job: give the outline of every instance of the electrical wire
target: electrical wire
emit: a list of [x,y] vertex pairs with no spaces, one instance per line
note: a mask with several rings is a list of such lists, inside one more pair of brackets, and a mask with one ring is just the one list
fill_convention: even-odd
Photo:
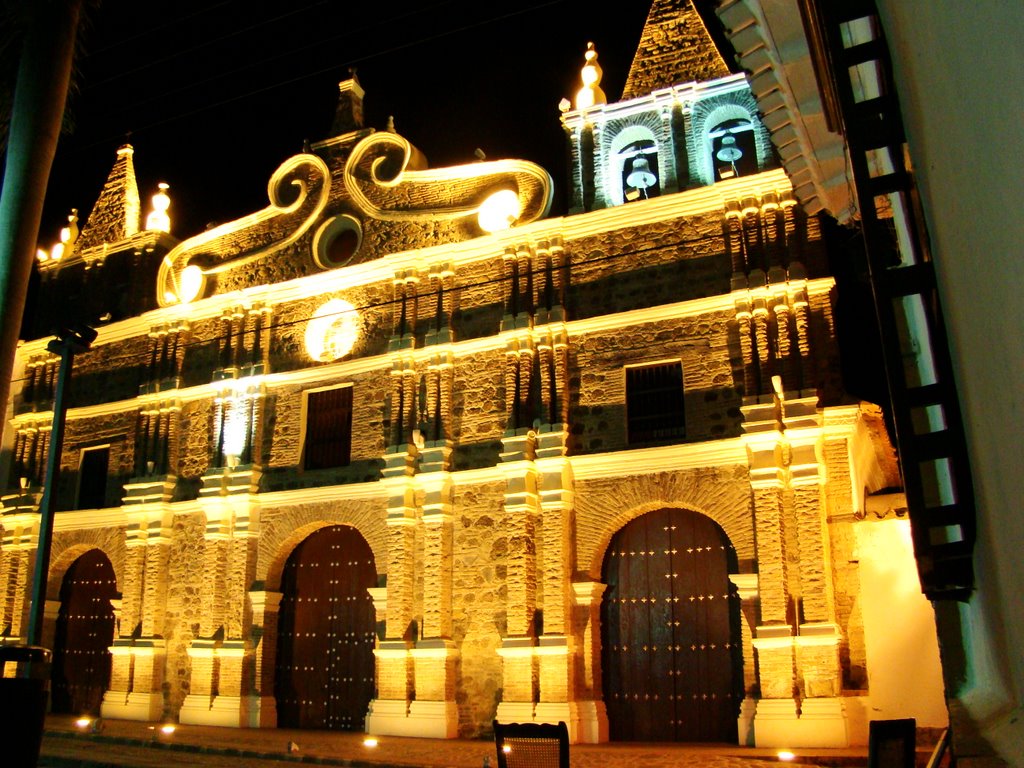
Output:
[[[604,254],[566,266],[574,270],[591,265],[629,258],[670,248],[679,248],[722,239],[720,235],[706,235],[700,237],[680,240],[670,243],[655,245],[644,248]],[[107,358],[103,362],[105,367],[121,366],[146,362],[151,355],[151,351]],[[452,288],[453,291],[461,291],[503,283],[511,283],[512,277],[503,275],[498,277],[457,285]],[[183,355],[191,348],[206,346],[213,342],[221,342],[238,334],[218,334],[198,340],[187,341],[179,345]],[[392,299],[362,305],[353,309],[358,312],[363,312],[398,305],[402,299]],[[294,320],[276,321],[272,326],[272,330],[298,325],[308,322],[308,316]],[[537,271],[531,267],[527,272],[527,277],[532,280],[537,275],[542,276],[546,273]],[[340,316],[343,312],[325,314],[324,317]],[[28,381],[27,377],[11,380],[21,382]],[[87,352],[78,356],[82,358]]]
[[[169,117],[133,127],[131,132],[138,133],[200,114],[327,73],[350,67],[407,49],[506,20],[565,2],[565,0],[549,0],[541,3],[440,32],[426,37],[421,37],[336,64],[311,70],[287,79],[258,88],[251,89],[204,105],[188,111],[178,112]],[[123,130],[82,145],[82,149],[92,148],[122,138]],[[313,46],[304,46],[293,51],[289,55],[306,50]],[[121,111],[138,108],[134,103],[123,107]],[[162,99],[163,95],[148,99],[144,103]],[[111,113],[119,112],[116,108]]]

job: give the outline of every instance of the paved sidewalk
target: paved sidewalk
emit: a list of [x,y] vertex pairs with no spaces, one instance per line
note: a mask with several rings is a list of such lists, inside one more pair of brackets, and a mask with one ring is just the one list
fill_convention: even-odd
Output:
[[[496,765],[492,740],[445,740],[381,737],[375,749],[363,745],[364,734],[359,733],[273,729],[238,729],[182,725],[169,736],[161,734],[153,723],[105,720],[101,734],[82,733],[68,716],[49,716],[47,721],[40,765],[55,768],[98,768],[102,767],[175,768],[182,766],[201,766],[241,768],[280,768],[283,761],[368,768],[480,768],[488,756],[492,766]],[[658,768],[683,765],[694,768],[772,768],[780,763],[774,750],[731,746],[681,746],[673,744],[619,744],[573,745],[571,755],[572,768]],[[805,766],[866,766],[866,750],[854,748],[839,750],[796,750],[796,761]],[[297,751],[289,752],[289,742],[297,744]]]

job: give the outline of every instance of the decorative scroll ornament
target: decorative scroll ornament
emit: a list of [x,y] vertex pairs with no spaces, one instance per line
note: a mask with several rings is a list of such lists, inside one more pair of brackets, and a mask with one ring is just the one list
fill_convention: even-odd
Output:
[[330,172],[323,160],[313,154],[300,154],[287,159],[273,174],[268,184],[270,206],[250,215],[217,227],[182,242],[164,257],[157,276],[157,297],[161,306],[187,303],[202,296],[207,277],[229,269],[236,269],[292,243],[300,237],[320,218],[328,201],[330,186]]
[[[387,131],[369,135],[355,146],[345,165],[344,186],[355,205],[369,217],[386,221],[449,221],[477,217],[481,229],[488,232],[536,220],[549,212],[553,191],[550,176],[539,165],[519,160],[481,162],[427,171],[421,154],[403,137]],[[510,196],[515,195],[518,206],[509,207]],[[496,207],[502,210],[496,219],[493,212]]]

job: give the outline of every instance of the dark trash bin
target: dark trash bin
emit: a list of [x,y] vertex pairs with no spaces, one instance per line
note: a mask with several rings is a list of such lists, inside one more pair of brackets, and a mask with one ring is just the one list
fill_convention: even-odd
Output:
[[3,745],[3,764],[11,768],[33,768],[37,765],[41,744],[50,685],[51,653],[48,649],[36,646],[16,645],[0,645],[0,671],[6,663],[17,663],[16,677],[0,677],[0,741]]

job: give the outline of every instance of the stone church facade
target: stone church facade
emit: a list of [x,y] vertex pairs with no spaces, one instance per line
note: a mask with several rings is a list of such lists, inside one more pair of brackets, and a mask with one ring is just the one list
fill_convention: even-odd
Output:
[[[359,81],[342,81],[333,136],[284,162],[268,182],[269,207],[180,242],[167,233],[160,201],[144,227],[131,147],[123,147],[92,214],[39,264],[44,294],[113,306],[91,350],[75,359],[47,595],[47,643],[57,649],[54,704],[113,717],[246,727],[324,727],[442,738],[485,733],[492,720],[567,722],[573,741],[701,740],[787,746],[863,744],[869,712],[940,726],[945,715],[930,608],[922,596],[897,589],[914,570],[895,461],[880,410],[843,394],[834,317],[836,285],[828,270],[826,224],[800,210],[742,75],[730,75],[689,2],[655,2],[622,101],[605,102],[596,51],[588,51],[581,92],[561,112],[573,165],[570,215],[550,218],[551,178],[533,163],[507,160],[432,170],[406,138],[364,126]],[[40,338],[21,345],[3,445],[9,481],[0,526],[0,630],[11,643],[24,636],[57,362]],[[887,660],[888,618],[893,615],[925,640],[910,673]],[[97,651],[75,640],[89,621],[109,634]]]

